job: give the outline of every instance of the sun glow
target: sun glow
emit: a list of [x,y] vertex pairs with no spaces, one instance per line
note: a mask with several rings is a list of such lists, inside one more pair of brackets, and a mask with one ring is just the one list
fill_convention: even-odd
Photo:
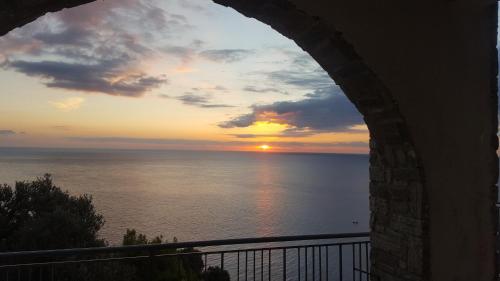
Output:
[[264,144],[257,147],[262,151],[266,151],[270,149],[272,147],[268,146],[270,145]]

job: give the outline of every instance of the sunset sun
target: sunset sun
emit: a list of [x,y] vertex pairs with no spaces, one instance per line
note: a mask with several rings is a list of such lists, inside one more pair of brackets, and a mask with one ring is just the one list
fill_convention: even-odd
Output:
[[266,151],[270,149],[272,147],[268,146],[270,145],[264,144],[257,147],[262,151]]

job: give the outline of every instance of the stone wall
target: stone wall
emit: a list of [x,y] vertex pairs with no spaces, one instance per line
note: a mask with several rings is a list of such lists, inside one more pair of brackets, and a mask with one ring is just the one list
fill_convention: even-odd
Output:
[[268,24],[279,32],[293,40],[304,50],[312,56],[335,81],[363,115],[371,133],[370,176],[371,244],[372,280],[428,280],[428,267],[423,263],[428,260],[427,223],[428,218],[423,173],[417,154],[406,129],[406,124],[397,107],[391,94],[381,81],[367,66],[352,47],[335,28],[319,19],[308,15],[287,1],[257,1],[215,0],[215,2],[231,7],[243,14]]

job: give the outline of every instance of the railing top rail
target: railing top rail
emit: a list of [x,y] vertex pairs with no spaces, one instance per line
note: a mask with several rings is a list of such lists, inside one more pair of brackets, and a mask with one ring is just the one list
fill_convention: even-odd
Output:
[[321,234],[311,235],[285,236],[278,236],[254,238],[244,238],[217,240],[197,241],[159,244],[141,245],[121,246],[82,248],[32,251],[10,252],[0,252],[0,259],[15,258],[55,257],[81,256],[86,255],[112,253],[135,252],[152,252],[170,249],[176,249],[202,247],[215,246],[220,246],[244,244],[257,244],[262,243],[287,242],[313,240],[338,239],[349,238],[364,238],[369,237],[369,232],[362,232],[358,233]]

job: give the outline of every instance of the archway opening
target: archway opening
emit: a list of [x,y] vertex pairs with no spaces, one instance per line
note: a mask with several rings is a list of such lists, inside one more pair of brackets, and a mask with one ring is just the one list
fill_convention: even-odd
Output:
[[[417,155],[406,131],[405,123],[389,91],[370,69],[364,63],[354,50],[331,25],[324,24],[321,20],[298,9],[290,3],[281,1],[249,4],[238,1],[226,1],[233,7],[243,14],[254,17],[266,23],[295,41],[312,55],[327,72],[329,76],[335,78],[350,99],[362,113],[371,130],[372,137],[371,152],[372,226],[375,242],[375,256],[383,263],[390,260],[390,256],[385,255],[386,245],[382,242],[391,236],[401,225],[388,223],[396,218],[403,219],[408,233],[396,231],[400,247],[408,249],[409,255],[419,261],[426,252],[409,247],[406,242],[412,233],[420,233],[425,226],[419,220],[426,222],[424,203],[423,180]],[[232,115],[225,122],[219,123],[221,129],[240,129],[246,125],[259,125],[252,121],[274,120],[276,125],[290,125],[291,121],[297,121],[296,117],[286,111],[279,111],[274,107],[296,105],[298,101],[282,102],[274,101],[252,107],[250,113]],[[140,73],[122,73],[119,77],[111,76],[114,85],[127,90],[128,95],[141,95],[140,90],[156,88],[168,79],[158,75],[145,76]],[[70,89],[75,86],[73,82],[65,80],[64,75],[68,72],[59,70],[49,74],[39,72],[24,61],[10,61],[2,65],[6,68],[24,69],[26,74],[42,77],[45,81],[46,86]],[[207,109],[227,106],[227,104],[211,103],[208,96],[198,96],[191,92],[172,97],[167,94],[166,98]],[[280,134],[285,131],[297,137],[309,134],[311,128],[298,122],[291,128],[281,128]],[[52,104],[68,111],[81,104],[81,100],[55,101]],[[308,102],[320,100],[325,102],[325,92],[311,92],[304,100]],[[186,54],[186,41],[184,45],[165,46],[168,52]],[[135,38],[127,36],[116,40],[123,40],[124,46],[140,47]],[[393,209],[395,201],[401,201],[401,207],[410,207],[409,213],[399,216],[398,211]],[[214,49],[204,53],[208,59],[220,60],[221,50]],[[232,133],[233,137],[244,138],[255,137],[254,133]],[[127,141],[122,137],[115,136],[107,139],[114,146],[116,142]],[[252,149],[273,148],[268,142],[261,142]],[[162,20],[155,10],[146,16],[154,20]],[[108,88],[108,95],[120,95],[118,90],[105,84]],[[268,88],[246,88],[251,92],[273,91]],[[23,16],[13,23],[12,27],[25,23],[27,17]],[[119,65],[119,59],[112,56],[121,53],[119,49],[108,58]],[[422,237],[411,237],[412,242],[426,244]],[[112,76],[113,71],[101,73],[97,68],[90,71]],[[408,266],[404,261],[397,266],[404,271]],[[40,7],[39,13],[58,7]],[[169,23],[182,23],[182,17],[177,17]],[[194,48],[202,42],[192,40],[190,48]],[[401,187],[411,187],[409,196],[404,190],[401,194]],[[421,275],[423,268],[417,268],[412,274]],[[354,124],[349,130],[364,129]],[[37,40],[58,40],[49,36]],[[131,142],[139,143],[144,141],[133,137]],[[102,81],[90,79],[98,85],[102,87]],[[36,50],[36,46],[25,46],[30,51]],[[6,134],[12,135],[13,130],[5,129]],[[235,52],[237,61],[242,52]],[[74,19],[78,21],[80,14],[74,14]],[[218,86],[213,84],[213,90],[221,90]],[[63,79],[55,79],[56,75],[62,75]],[[313,118],[306,121],[319,121]],[[189,8],[199,9],[196,5]],[[74,63],[65,61],[66,65]],[[278,75],[273,78],[284,78]],[[267,137],[273,135],[267,132]]]
[[[3,180],[12,183],[17,179],[33,178],[47,172],[71,192],[92,194],[107,220],[103,235],[113,244],[119,244],[126,228],[134,228],[151,236],[161,234],[173,236],[185,241],[236,237],[368,231],[368,132],[360,115],[329,76],[311,57],[292,42],[260,22],[242,16],[235,11],[210,2],[163,3],[151,1],[108,1],[93,3],[45,16],[3,37],[2,107],[12,113],[2,120],[2,129],[7,133],[2,138],[2,146],[18,147],[7,149],[2,174]],[[211,153],[192,152],[183,158],[177,154],[159,157],[157,150],[207,150]],[[37,161],[40,154],[47,162],[25,162],[27,153],[23,147],[40,147],[44,151],[32,150],[28,153]],[[266,152],[266,155],[220,153],[218,151],[235,151]],[[156,152],[123,152],[130,149],[151,149]],[[188,161],[194,155],[199,155],[199,167]],[[108,200],[111,194],[129,194],[118,199]],[[314,153],[365,154],[350,156]],[[243,157],[240,169],[231,169]],[[137,201],[137,188],[144,198]],[[193,232],[193,225],[199,226],[198,235]],[[15,99],[9,94],[14,88],[16,93]],[[88,184],[88,175],[95,180]],[[226,213],[233,206],[237,211]],[[220,210],[206,213],[201,210]]]

